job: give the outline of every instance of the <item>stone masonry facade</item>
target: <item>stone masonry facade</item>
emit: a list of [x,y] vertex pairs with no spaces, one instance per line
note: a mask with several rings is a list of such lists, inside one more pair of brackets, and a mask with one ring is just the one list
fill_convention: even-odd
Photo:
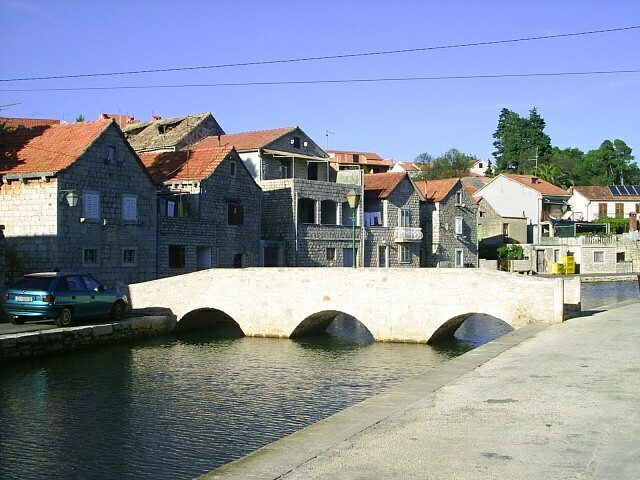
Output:
[[[423,266],[451,268],[456,267],[469,267],[474,268],[478,267],[477,228],[477,204],[460,181],[454,188],[439,202],[427,202],[424,206],[424,214],[423,219],[425,226],[424,247],[426,254]],[[458,218],[462,220],[462,232],[456,232]],[[461,265],[457,260],[456,255],[461,255]]]

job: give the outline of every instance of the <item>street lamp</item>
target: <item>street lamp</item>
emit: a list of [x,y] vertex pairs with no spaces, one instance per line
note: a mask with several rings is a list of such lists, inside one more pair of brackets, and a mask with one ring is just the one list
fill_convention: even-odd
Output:
[[359,205],[361,195],[357,193],[353,188],[346,194],[348,204],[352,211],[352,220],[353,236],[352,259],[353,263],[353,267],[356,268],[356,239],[355,235],[356,227],[356,212]]

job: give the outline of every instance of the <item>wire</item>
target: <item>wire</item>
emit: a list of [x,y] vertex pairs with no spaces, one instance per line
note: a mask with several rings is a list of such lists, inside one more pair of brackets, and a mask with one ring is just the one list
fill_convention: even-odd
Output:
[[513,78],[544,77],[575,76],[629,74],[638,74],[640,70],[615,70],[609,71],[565,72],[510,74],[454,76],[414,77],[390,78],[327,80],[274,81],[270,82],[222,83],[198,84],[158,85],[124,86],[90,87],[61,87],[25,89],[0,89],[0,92],[34,92],[57,91],[77,91],[133,89],[159,89],[182,88],[206,88],[221,87],[254,86],[299,85],[326,84],[366,83],[387,82],[422,81],[453,80],[482,79]]
[[640,25],[608,29],[542,36],[520,38],[503,40],[459,44],[439,46],[405,49],[371,52],[348,54],[287,59],[238,63],[202,66],[183,67],[115,72],[35,77],[30,77],[6,79],[0,79],[1,82],[27,81],[61,79],[127,75],[183,71],[250,66],[279,64],[325,60],[350,58],[387,55],[448,49],[495,45],[522,42],[590,35],[640,29]]

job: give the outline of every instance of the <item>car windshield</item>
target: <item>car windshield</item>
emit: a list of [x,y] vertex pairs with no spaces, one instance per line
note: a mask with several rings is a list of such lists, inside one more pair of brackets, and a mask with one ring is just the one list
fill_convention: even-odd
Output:
[[19,280],[9,288],[20,290],[48,290],[52,282],[53,278],[49,277],[24,277],[23,279]]

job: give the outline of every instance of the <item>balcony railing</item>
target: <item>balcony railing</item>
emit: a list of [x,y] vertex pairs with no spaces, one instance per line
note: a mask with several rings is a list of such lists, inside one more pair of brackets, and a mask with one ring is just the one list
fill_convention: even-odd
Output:
[[395,243],[401,243],[420,242],[423,238],[423,233],[421,228],[417,227],[395,227],[394,232],[394,239]]

